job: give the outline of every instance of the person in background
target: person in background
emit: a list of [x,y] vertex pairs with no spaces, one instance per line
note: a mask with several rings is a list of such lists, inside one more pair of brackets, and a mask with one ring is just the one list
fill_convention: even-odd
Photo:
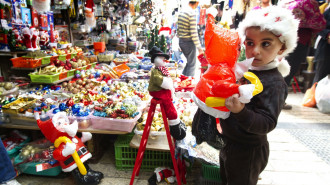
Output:
[[196,47],[200,55],[201,54],[204,53],[199,40],[197,29],[196,15],[196,11],[195,11],[199,4],[199,0],[190,0],[189,2],[189,6],[184,11],[179,14],[178,19],[178,28],[177,32],[179,39],[179,45],[183,53],[187,60],[187,63],[182,73],[183,75],[188,76],[194,77],[195,73],[196,63]]
[[[290,83],[291,85],[291,81],[299,69],[301,63],[306,61],[306,59],[308,52],[309,46],[311,42],[313,34],[317,33],[325,28],[325,24],[326,24],[325,20],[321,14],[319,8],[317,0],[281,0],[278,5],[279,6],[286,8],[292,11],[296,18],[300,20],[298,32],[298,44],[294,52],[287,56],[286,59],[289,63],[291,67],[290,73],[286,78],[285,76],[285,81],[289,87]],[[292,109],[292,105],[285,104],[282,108],[288,110]]]
[[172,46],[171,48],[173,53],[172,56],[172,60],[177,61],[181,60],[181,52],[182,54],[179,44],[179,39],[176,33],[174,33],[172,40]]
[[15,178],[17,174],[13,166],[6,150],[0,137],[0,184],[3,185],[19,185],[21,184],[14,179]]
[[329,74],[330,74],[330,7],[329,0],[327,0],[326,5],[324,9],[324,13],[323,15],[326,20],[326,28],[319,32],[318,37],[320,37],[316,40],[319,40],[318,45],[316,42],[317,46],[316,51],[315,50],[314,62],[316,62],[316,66],[315,75],[313,82],[314,83],[319,81],[325,77]]

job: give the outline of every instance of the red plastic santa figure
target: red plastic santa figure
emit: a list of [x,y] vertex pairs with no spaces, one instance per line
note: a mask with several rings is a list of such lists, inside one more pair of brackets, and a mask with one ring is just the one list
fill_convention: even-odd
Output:
[[173,169],[163,167],[159,167],[155,169],[154,173],[148,180],[149,185],[157,185],[156,181],[157,182],[162,182],[160,181],[164,180],[169,184],[171,184],[175,182],[176,181],[175,172]]
[[[216,118],[221,118],[225,119],[229,117],[230,112],[225,106],[225,99],[234,94],[240,94],[239,100],[243,103],[248,103],[254,94],[255,95],[261,92],[263,88],[261,82],[253,73],[249,72],[245,73],[247,71],[253,60],[247,60],[238,64],[236,62],[240,53],[240,39],[237,32],[217,26],[214,21],[214,14],[218,11],[211,7],[208,11],[208,16],[205,33],[205,41],[206,49],[205,53],[206,59],[209,64],[208,68],[199,81],[193,92],[192,98],[197,105],[201,109],[206,113]],[[235,82],[244,75],[245,78],[251,82],[251,84],[240,85]]]
[[151,77],[150,77],[148,90],[151,96],[156,99],[162,100],[165,110],[166,116],[168,119],[169,126],[170,128],[170,132],[173,138],[177,140],[182,140],[186,135],[186,129],[185,125],[178,117],[177,112],[173,104],[172,99],[173,99],[172,95],[174,91],[173,82],[169,75],[168,69],[165,66],[166,60],[168,60],[169,56],[161,51],[158,47],[154,46],[149,52],[151,56],[151,62],[155,64],[155,68],[151,72]]
[[48,117],[44,119],[40,119],[39,114],[35,112],[35,116],[38,125],[41,131],[47,139],[53,143],[56,148],[53,153],[53,157],[59,162],[64,172],[72,172],[77,184],[88,184],[90,185],[99,183],[103,177],[103,173],[91,170],[87,164],[82,164],[92,157],[91,153],[87,149],[84,143],[92,138],[91,133],[87,132],[82,132],[82,137],[78,138],[76,135],[78,128],[78,124],[75,120],[71,125],[65,112],[59,112],[51,119]]

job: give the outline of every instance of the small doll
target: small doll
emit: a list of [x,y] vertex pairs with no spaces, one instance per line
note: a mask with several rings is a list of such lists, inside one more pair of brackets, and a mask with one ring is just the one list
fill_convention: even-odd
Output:
[[82,137],[78,138],[76,135],[78,128],[78,123],[76,120],[70,124],[69,120],[65,112],[60,112],[56,114],[50,120],[49,117],[40,120],[39,113],[35,113],[35,118],[40,129],[44,136],[55,145],[56,148],[53,153],[53,157],[59,162],[64,172],[71,172],[75,179],[78,184],[85,184],[92,185],[99,184],[104,175],[100,172],[94,171],[86,164],[82,164],[92,157],[91,153],[87,149],[84,143],[92,138],[91,132],[82,132]]
[[162,100],[165,110],[166,116],[168,119],[169,126],[170,128],[170,132],[173,138],[177,140],[182,140],[186,135],[186,127],[184,123],[178,118],[177,112],[172,102],[174,90],[172,78],[171,80],[168,70],[165,66],[166,60],[168,60],[169,56],[161,51],[158,47],[154,46],[149,52],[151,56],[151,62],[154,63],[155,67],[151,72],[151,76],[149,81],[149,85],[148,89],[151,96],[156,99]]

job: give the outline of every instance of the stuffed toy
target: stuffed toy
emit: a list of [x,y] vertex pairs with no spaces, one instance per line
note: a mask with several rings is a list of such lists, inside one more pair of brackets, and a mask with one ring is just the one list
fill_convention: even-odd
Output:
[[96,21],[94,13],[94,9],[93,9],[95,5],[93,1],[94,0],[87,0],[85,3],[85,9],[86,25],[90,27],[90,28],[94,28],[96,25]]
[[39,30],[33,27],[32,28],[31,26],[30,31],[32,35],[31,41],[32,45],[32,47],[34,50],[39,49],[40,49],[39,44],[40,39],[39,34]]
[[14,36],[15,34],[15,39],[17,43],[23,44],[23,41],[19,31],[15,28],[13,28]]
[[49,36],[47,31],[42,31],[41,29],[40,34],[40,41],[39,43],[40,47],[44,48],[45,50],[48,45],[49,41]]
[[32,43],[32,37],[31,30],[27,27],[26,27],[22,29],[23,37],[23,41],[25,45],[27,48],[27,50],[33,50]]
[[51,1],[49,0],[33,0],[32,3],[33,8],[37,10],[37,12],[45,12],[50,11],[50,5]]
[[92,157],[91,153],[87,149],[84,143],[92,138],[91,133],[87,132],[82,132],[82,137],[78,138],[76,135],[78,128],[78,123],[76,120],[70,124],[69,120],[65,112],[60,112],[54,115],[52,119],[48,117],[44,119],[40,119],[39,113],[35,112],[35,118],[40,129],[43,134],[47,139],[53,143],[56,148],[53,153],[53,157],[59,162],[64,172],[71,172],[75,179],[78,184],[88,184],[90,185],[99,184],[104,175],[100,172],[94,171],[90,169],[88,165],[83,163]]
[[160,181],[164,180],[169,184],[171,184],[175,182],[176,181],[175,172],[173,169],[163,167],[159,167],[155,169],[154,173],[148,180],[149,185],[157,185],[157,182],[162,182]]
[[171,80],[168,70],[165,66],[165,59],[168,60],[169,56],[161,51],[158,47],[154,46],[149,52],[151,56],[151,62],[154,63],[155,67],[151,72],[151,76],[149,81],[149,85],[148,89],[151,96],[156,99],[162,100],[165,110],[166,116],[168,119],[169,126],[170,128],[170,132],[173,138],[177,140],[182,140],[186,135],[186,129],[185,125],[178,117],[177,112],[172,102],[174,90],[172,78]]
[[[205,43],[206,47],[205,54],[205,58],[210,65],[203,75],[193,91],[192,98],[199,108],[203,110],[206,113],[216,118],[221,118],[225,119],[229,117],[230,112],[225,106],[225,99],[235,94],[240,94],[239,100],[243,103],[248,103],[252,97],[254,95],[262,91],[262,85],[259,80],[254,74],[249,72],[245,73],[243,72],[247,71],[253,60],[248,60],[240,63],[240,65],[235,65],[240,52],[240,39],[237,32],[217,26],[214,21],[214,14],[216,15],[217,11],[215,7],[213,12],[211,7],[207,12],[208,16],[205,33]],[[239,74],[244,74],[244,77],[248,79],[252,84],[241,85],[236,83],[239,78]]]

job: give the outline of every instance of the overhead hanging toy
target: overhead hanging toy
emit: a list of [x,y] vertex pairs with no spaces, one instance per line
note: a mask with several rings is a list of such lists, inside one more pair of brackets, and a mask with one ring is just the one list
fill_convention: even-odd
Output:
[[43,12],[50,11],[50,5],[51,1],[49,0],[33,0],[32,3],[33,8],[37,10],[37,12]]
[[[217,118],[221,118],[225,119],[229,117],[229,111],[225,106],[225,99],[235,94],[239,94],[240,96],[239,100],[243,103],[248,103],[253,96],[259,93],[263,90],[263,86],[257,76],[250,72],[246,72],[254,59],[250,59],[246,61],[242,62],[237,65],[235,64],[240,53],[240,39],[237,32],[217,26],[214,21],[214,15],[216,12],[216,8],[211,8],[208,12],[207,22],[205,32],[205,44],[206,48],[205,53],[206,59],[209,64],[209,68],[202,76],[195,88],[193,92],[192,98],[199,108],[205,112]],[[236,82],[243,73],[245,78],[251,82],[251,84],[241,85],[237,84]]]

